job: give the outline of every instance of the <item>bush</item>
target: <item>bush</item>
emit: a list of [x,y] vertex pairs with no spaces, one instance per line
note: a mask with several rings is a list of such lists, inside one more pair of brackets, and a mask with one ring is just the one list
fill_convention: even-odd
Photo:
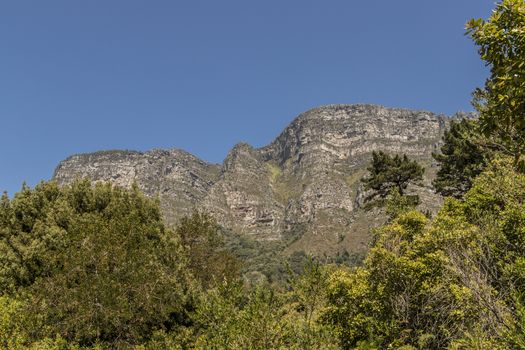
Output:
[[28,315],[41,315],[41,325],[29,331],[30,340],[61,337],[65,340],[88,346],[100,342],[128,344],[138,344],[176,315],[183,313],[190,284],[186,274],[185,255],[177,236],[163,224],[158,203],[142,195],[136,187],[129,191],[101,183],[92,186],[87,180],[80,180],[60,189],[55,183],[41,183],[33,190],[26,187],[11,200],[4,196],[0,208],[1,231],[0,250],[0,269],[1,293],[5,295],[23,294],[23,311]]

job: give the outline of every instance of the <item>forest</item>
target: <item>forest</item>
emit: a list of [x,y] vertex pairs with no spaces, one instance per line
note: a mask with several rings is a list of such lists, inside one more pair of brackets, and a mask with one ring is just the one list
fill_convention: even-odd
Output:
[[172,227],[164,223],[158,200],[143,195],[136,184],[130,190],[82,179],[62,187],[51,181],[24,187],[10,199],[5,193],[0,200],[0,349],[320,349],[525,349],[525,0],[501,0],[487,20],[473,19],[466,24],[466,33],[477,47],[480,57],[491,70],[485,84],[472,93],[478,118],[453,121],[434,160],[440,165],[433,189],[445,197],[445,203],[437,215],[415,210],[420,198],[406,193],[407,185],[420,180],[425,169],[407,156],[374,152],[367,174],[361,181],[368,194],[367,206],[381,208],[389,220],[371,233],[373,237],[366,257],[347,263],[298,256],[299,262],[290,261],[280,279],[255,283],[242,278],[242,256],[225,244],[225,233],[209,214],[198,210]]

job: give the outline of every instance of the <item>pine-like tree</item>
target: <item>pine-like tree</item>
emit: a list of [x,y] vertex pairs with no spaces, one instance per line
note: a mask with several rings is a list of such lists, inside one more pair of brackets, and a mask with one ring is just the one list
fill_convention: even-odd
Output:
[[385,199],[393,189],[396,189],[400,195],[404,195],[405,191],[409,184],[422,180],[422,176],[424,172],[424,168],[415,161],[410,159],[404,154],[403,156],[397,155],[392,156],[381,151],[377,152],[374,151],[372,155],[372,164],[366,169],[370,172],[368,176],[362,179],[365,190],[371,190],[370,195],[365,199],[369,202],[375,199]]
[[471,188],[473,179],[480,174],[485,167],[489,151],[487,147],[483,145],[487,143],[480,134],[476,131],[477,123],[475,120],[463,119],[459,121],[452,121],[450,129],[445,132],[443,139],[444,143],[441,149],[441,153],[433,154],[434,159],[439,163],[440,167],[433,185],[436,191],[444,196],[451,196],[456,198],[460,198]]

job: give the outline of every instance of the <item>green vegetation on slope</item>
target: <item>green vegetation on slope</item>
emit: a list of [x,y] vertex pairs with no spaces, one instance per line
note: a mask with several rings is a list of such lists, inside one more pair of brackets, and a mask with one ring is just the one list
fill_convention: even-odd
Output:
[[[403,346],[425,349],[460,348],[475,349],[474,340],[484,344],[480,349],[501,349],[523,348],[522,309],[525,271],[523,267],[525,235],[525,202],[525,176],[515,171],[509,159],[498,159],[475,181],[472,189],[460,200],[450,198],[434,221],[415,211],[402,213],[391,222],[376,231],[373,245],[365,261],[364,267],[349,271],[339,271],[331,276],[328,288],[329,300],[324,319],[336,328],[342,348],[351,349],[371,340],[377,348],[397,348]],[[458,344],[469,344],[462,347]]]
[[[228,245],[236,244],[237,258],[255,255],[258,248],[251,240],[236,240],[219,230],[213,219],[201,211],[182,219],[174,231],[163,225],[158,202],[145,197],[136,187],[128,191],[106,184],[92,184],[82,179],[61,188],[53,182],[40,184],[32,190],[25,186],[11,201],[5,194],[0,200],[0,349],[391,349],[525,349],[525,180],[524,167],[523,62],[525,1],[502,0],[489,21],[470,21],[469,31],[492,70],[485,89],[476,92],[481,114],[480,126],[485,136],[471,129],[471,122],[459,122],[446,136],[442,156],[435,157],[442,166],[435,185],[439,192],[452,195],[434,219],[415,210],[405,191],[406,183],[419,178],[422,170],[414,161],[378,154],[364,183],[385,201],[390,220],[375,231],[372,244],[362,266],[352,268],[317,262],[298,252],[290,257],[288,266],[280,265],[282,279],[275,281],[245,282],[239,272],[238,262],[228,250]],[[479,145],[489,145],[490,157],[483,155]],[[271,178],[277,179],[281,174],[269,168]]]

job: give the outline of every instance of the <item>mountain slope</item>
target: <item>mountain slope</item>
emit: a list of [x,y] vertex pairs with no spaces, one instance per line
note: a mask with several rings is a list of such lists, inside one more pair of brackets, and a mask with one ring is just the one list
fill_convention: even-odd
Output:
[[437,151],[449,119],[429,112],[387,108],[374,105],[331,105],[313,109],[300,115],[268,146],[256,149],[245,143],[238,144],[229,153],[222,165],[210,164],[180,150],[155,150],[143,153],[131,151],[107,151],[72,156],[60,163],[53,178],[62,184],[70,182],[77,176],[87,176],[95,181],[110,181],[127,188],[135,181],[148,195],[159,196],[166,219],[172,223],[195,208],[204,208],[216,217],[223,226],[240,235],[251,237],[260,242],[281,242],[287,253],[301,250],[317,254],[331,254],[343,251],[358,252],[366,249],[369,238],[369,228],[383,221],[379,211],[364,213],[360,208],[363,196],[360,180],[366,173],[366,167],[372,151],[382,150],[391,153],[405,153],[423,163],[427,168],[424,184],[410,189],[420,194],[423,207],[432,210],[439,205],[441,199],[430,190],[430,182],[435,172],[432,163],[431,153]]

